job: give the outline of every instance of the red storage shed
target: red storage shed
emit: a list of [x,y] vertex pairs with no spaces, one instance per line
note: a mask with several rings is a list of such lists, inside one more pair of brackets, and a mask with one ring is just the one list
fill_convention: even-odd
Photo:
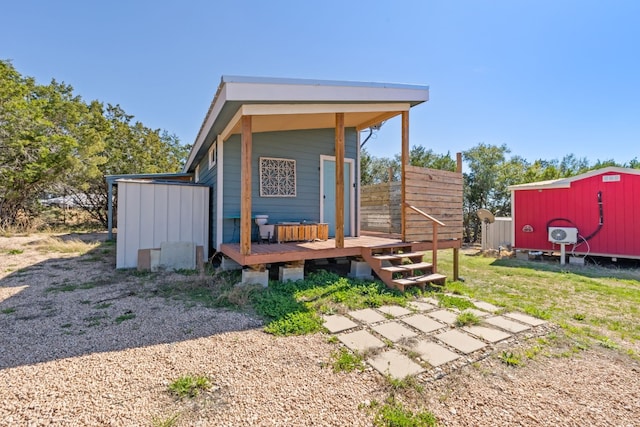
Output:
[[566,252],[575,254],[627,258],[640,258],[640,170],[627,168],[607,167],[568,178],[511,186],[512,215],[513,219],[513,247],[518,250],[542,251],[546,252],[559,250],[562,244],[566,244]]

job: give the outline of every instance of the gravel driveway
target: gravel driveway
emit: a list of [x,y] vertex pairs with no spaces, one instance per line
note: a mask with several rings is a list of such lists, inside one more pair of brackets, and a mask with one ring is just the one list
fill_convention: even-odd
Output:
[[[370,369],[361,372],[335,373],[328,365],[338,344],[330,343],[323,334],[300,337],[276,338],[261,331],[261,321],[244,313],[208,308],[155,296],[153,291],[161,283],[185,280],[185,276],[173,272],[154,278],[113,270],[115,247],[97,247],[84,255],[45,251],[38,244],[46,236],[0,237],[0,425],[15,426],[68,425],[151,426],[175,416],[177,426],[236,426],[240,425],[321,426],[372,426],[374,413],[366,407],[373,401],[382,402],[390,393],[388,381]],[[469,365],[444,378],[426,383],[423,391],[396,390],[397,398],[411,408],[432,411],[442,425],[576,425],[627,426],[640,425],[640,367],[637,361],[608,349],[594,349],[565,357],[537,357],[519,368],[507,367],[494,356]],[[178,400],[167,394],[168,383],[183,375],[207,375],[215,387],[194,399]]]

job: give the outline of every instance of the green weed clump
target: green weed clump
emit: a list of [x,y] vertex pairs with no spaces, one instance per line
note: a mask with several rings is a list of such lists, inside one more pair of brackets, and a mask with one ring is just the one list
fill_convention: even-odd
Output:
[[349,352],[346,348],[341,348],[340,350],[332,353],[333,364],[332,364],[334,372],[351,372],[355,370],[363,371],[365,368],[365,364],[362,357],[358,354]]
[[456,321],[456,325],[460,327],[472,325],[476,325],[480,323],[480,319],[477,315],[469,311],[465,311],[457,315]]
[[283,336],[312,334],[321,330],[322,328],[322,319],[313,312],[291,312],[278,319],[271,322],[265,327],[265,331],[274,335]]
[[393,399],[389,399],[378,411],[374,420],[374,425],[381,427],[433,427],[437,426],[437,418],[430,411],[421,411],[415,413],[408,409],[405,409],[401,403]]
[[508,366],[512,366],[513,367],[522,365],[523,363],[520,356],[518,354],[511,352],[507,351],[503,351],[499,357],[502,362],[504,363]]
[[168,389],[170,393],[181,399],[189,397],[190,398],[196,397],[201,392],[210,389],[212,385],[208,377],[201,375],[195,376],[187,375],[179,378],[169,384]]
[[463,310],[471,308],[475,308],[475,305],[468,299],[454,296],[446,295],[438,295],[437,297],[441,306],[449,308],[456,308],[460,310]]

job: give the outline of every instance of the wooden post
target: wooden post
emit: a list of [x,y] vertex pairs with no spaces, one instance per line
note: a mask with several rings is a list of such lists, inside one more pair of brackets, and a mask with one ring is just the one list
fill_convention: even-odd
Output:
[[432,251],[432,271],[433,273],[437,273],[437,263],[438,241],[438,225],[436,222],[432,222],[433,227],[432,230],[432,240],[433,238],[432,244],[433,242]]
[[402,111],[402,123],[401,127],[402,131],[401,165],[401,231],[402,241],[406,242],[406,222],[407,218],[406,195],[406,167],[409,162],[409,111]]
[[241,126],[241,195],[240,230],[240,251],[242,255],[249,255],[251,252],[251,236],[252,232],[251,215],[251,195],[252,191],[251,178],[252,134],[252,116],[243,116]]
[[344,113],[336,113],[335,142],[335,158],[336,178],[335,176],[336,189],[335,214],[336,218],[335,231],[335,248],[344,248],[344,149],[344,141],[345,137],[344,122]]
[[[459,280],[459,258],[460,248],[453,248],[453,280],[455,281]],[[456,153],[456,173],[462,173],[462,153]],[[462,244],[462,236],[463,235],[459,236],[460,244]]]

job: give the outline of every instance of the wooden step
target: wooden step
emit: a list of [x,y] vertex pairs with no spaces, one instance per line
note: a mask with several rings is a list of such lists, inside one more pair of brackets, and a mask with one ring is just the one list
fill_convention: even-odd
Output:
[[408,264],[403,264],[402,267],[406,270],[412,271],[415,270],[422,270],[431,269],[433,265],[431,263],[425,262],[418,262],[420,263]]
[[408,278],[418,283],[434,283],[443,284],[446,280],[446,276],[438,273],[432,273],[424,275],[420,276],[414,277]]
[[372,258],[383,261],[384,260],[401,260],[402,258],[403,257],[398,255],[392,254],[386,254],[382,255],[374,255]]
[[400,266],[398,265],[399,266],[394,266],[382,267],[381,270],[384,271],[392,273],[394,273],[406,272],[411,271],[403,266]]
[[409,252],[407,253],[400,253],[396,254],[397,257],[406,258],[414,258],[419,256],[423,258],[424,254],[423,252]]

